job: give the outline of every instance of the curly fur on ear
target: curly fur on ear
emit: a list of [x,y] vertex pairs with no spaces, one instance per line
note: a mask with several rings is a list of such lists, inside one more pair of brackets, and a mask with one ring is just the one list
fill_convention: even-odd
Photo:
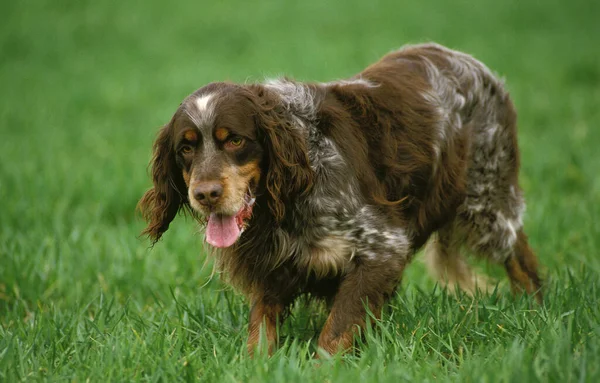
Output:
[[267,170],[265,178],[265,184],[268,195],[268,205],[277,223],[281,221],[285,215],[286,204],[296,197],[305,195],[311,190],[313,182],[313,171],[309,164],[308,152],[304,138],[299,130],[292,123],[288,116],[284,115],[284,110],[279,99],[265,90],[262,86],[250,87],[259,111],[255,116],[255,121],[259,137],[267,151]]
[[167,229],[181,207],[183,207],[187,204],[186,187],[181,171],[178,167],[176,162],[172,139],[171,128],[171,122],[162,128],[153,146],[153,157],[151,161],[152,171],[152,176],[154,187],[148,190],[141,199],[138,204],[138,208],[149,225],[142,231],[142,235],[148,235],[155,244]]

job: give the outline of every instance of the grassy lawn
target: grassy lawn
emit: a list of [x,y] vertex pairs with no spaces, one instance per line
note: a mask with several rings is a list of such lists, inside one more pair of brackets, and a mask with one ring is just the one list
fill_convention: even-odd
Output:
[[[600,2],[592,0],[504,1],[438,1],[402,2],[390,0],[304,1],[104,1],[32,0],[0,3],[0,182],[0,382],[35,381],[274,381],[459,381],[463,382],[600,381]],[[248,310],[244,299],[221,282],[202,250],[202,238],[193,222],[179,216],[161,242],[151,249],[147,240],[137,237],[144,225],[133,209],[150,182],[146,169],[157,129],[168,120],[184,96],[211,80],[247,81],[282,74],[305,80],[330,80],[351,75],[387,52],[406,43],[432,40],[473,54],[505,78],[519,111],[522,161],[521,181],[529,203],[524,226],[540,259],[546,281],[546,303],[542,308],[521,297],[511,297],[502,269],[486,268],[501,281],[495,294],[470,299],[441,292],[416,260],[407,270],[403,284],[381,322],[367,332],[360,352],[317,365],[311,358],[326,312],[316,304],[298,305],[280,332],[282,346],[272,358],[249,359],[244,350]]]

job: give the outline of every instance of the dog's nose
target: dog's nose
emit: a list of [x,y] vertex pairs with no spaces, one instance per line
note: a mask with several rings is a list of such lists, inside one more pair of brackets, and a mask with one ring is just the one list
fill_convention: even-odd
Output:
[[208,206],[215,205],[223,194],[223,187],[220,183],[216,182],[204,182],[195,187],[194,192],[194,197],[201,205]]

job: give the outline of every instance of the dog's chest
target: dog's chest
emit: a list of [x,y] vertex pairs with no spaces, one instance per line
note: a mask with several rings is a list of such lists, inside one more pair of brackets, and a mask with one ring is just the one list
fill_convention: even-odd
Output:
[[408,241],[403,228],[392,226],[383,212],[365,203],[360,191],[356,177],[349,168],[343,154],[339,150],[334,141],[324,136],[317,131],[311,128],[308,142],[310,163],[315,173],[314,185],[310,194],[295,204],[288,233],[285,237],[291,239],[290,252],[297,267],[307,274],[320,278],[343,275],[356,259],[377,259],[407,253]]
[[319,279],[343,274],[349,265],[355,253],[354,244],[342,236],[331,235],[323,238],[315,242],[307,247],[300,258],[297,261],[297,265],[305,269],[307,273],[313,275]]
[[336,205],[332,199],[326,206],[337,209],[313,210],[313,214],[307,215],[297,220],[299,225],[293,231],[296,235],[294,240],[290,243],[295,265],[306,274],[313,275],[319,279],[342,275],[352,267],[357,260],[366,261],[383,261],[391,257],[408,257],[410,250],[410,241],[403,227],[392,225],[381,212],[369,205],[355,206],[350,206],[344,203]]

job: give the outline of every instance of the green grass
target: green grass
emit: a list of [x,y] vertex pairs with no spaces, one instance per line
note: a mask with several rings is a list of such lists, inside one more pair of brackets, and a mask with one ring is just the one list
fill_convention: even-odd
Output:
[[[600,86],[599,1],[442,1],[399,2],[391,0],[304,1],[101,1],[2,1],[0,32],[0,340],[0,381],[313,381],[515,381],[600,381]],[[182,98],[207,82],[219,80],[246,81],[284,73],[302,80],[329,80],[351,75],[403,43],[433,40],[471,53],[505,77],[519,111],[522,166],[521,182],[529,199],[525,227],[540,258],[547,281],[546,304],[541,308],[522,297],[511,297],[504,278],[495,294],[473,300],[440,292],[417,261],[406,271],[404,283],[382,320],[367,332],[360,352],[317,365],[311,358],[326,313],[319,305],[298,306],[281,330],[282,346],[272,358],[249,359],[244,350],[247,302],[212,275],[212,262],[206,260],[194,223],[179,217],[160,244],[149,250],[149,242],[137,236],[144,225],[134,212],[136,202],[150,183],[146,168],[156,130],[168,120]],[[502,277],[502,271],[491,267],[492,275]]]

